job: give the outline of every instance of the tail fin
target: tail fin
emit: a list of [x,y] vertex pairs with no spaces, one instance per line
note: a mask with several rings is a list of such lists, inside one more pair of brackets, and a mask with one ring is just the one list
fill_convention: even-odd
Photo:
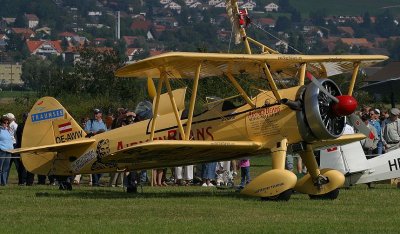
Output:
[[354,142],[349,144],[344,145],[330,148],[330,149],[321,150],[320,160],[321,168],[329,168],[336,169],[340,171],[345,174],[349,173],[353,173],[357,172],[362,171],[368,168],[368,161],[361,146],[360,142]]
[[[51,97],[43,97],[36,102],[32,108],[25,123],[22,139],[21,148],[49,145],[67,142],[86,137],[85,132],[60,103],[55,99]],[[22,160],[26,168],[31,172],[44,175],[51,174],[51,170],[55,170],[55,164],[53,160],[57,159],[57,153],[43,153],[38,155],[26,154],[21,155]],[[70,166],[64,165],[65,171]]]

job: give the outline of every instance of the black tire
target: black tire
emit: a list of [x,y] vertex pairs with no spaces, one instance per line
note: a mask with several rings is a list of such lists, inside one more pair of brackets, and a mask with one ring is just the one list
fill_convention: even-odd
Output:
[[261,200],[264,201],[288,201],[293,193],[293,191],[294,190],[290,189],[288,190],[287,190],[275,196],[267,197],[262,197]]
[[339,193],[339,189],[338,188],[336,189],[331,191],[325,194],[319,195],[309,195],[310,199],[315,200],[334,200],[338,197]]
[[127,187],[127,193],[137,193],[137,187]]
[[72,189],[72,184],[68,182],[64,181],[62,182],[60,182],[59,186],[59,190],[66,190],[71,191]]

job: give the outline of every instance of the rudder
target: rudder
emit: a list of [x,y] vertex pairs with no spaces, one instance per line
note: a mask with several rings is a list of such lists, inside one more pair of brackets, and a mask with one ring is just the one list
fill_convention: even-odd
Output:
[[[51,97],[43,97],[36,102],[30,111],[24,127],[21,148],[46,145],[66,142],[86,137],[85,132],[62,105],[55,99]],[[21,158],[26,169],[34,173],[45,175],[51,174],[51,170],[54,169],[55,163],[52,161],[56,159],[56,153],[43,153],[38,155],[28,154],[22,154]],[[69,166],[65,165],[66,170]]]

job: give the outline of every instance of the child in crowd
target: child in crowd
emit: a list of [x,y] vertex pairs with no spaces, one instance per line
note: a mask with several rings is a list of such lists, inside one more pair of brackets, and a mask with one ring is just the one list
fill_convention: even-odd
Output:
[[241,168],[241,179],[240,188],[245,188],[243,187],[251,181],[250,176],[250,160],[247,158],[242,158],[239,163],[239,167]]

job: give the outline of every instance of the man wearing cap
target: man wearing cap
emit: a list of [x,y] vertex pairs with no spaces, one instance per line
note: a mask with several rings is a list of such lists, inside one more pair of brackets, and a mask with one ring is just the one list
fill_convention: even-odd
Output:
[[400,136],[400,119],[399,121],[398,117],[400,114],[400,110],[397,108],[391,108],[389,112],[389,117],[386,121],[386,123],[383,132],[383,143],[387,152],[391,151],[395,149],[399,148]]
[[[86,122],[85,127],[85,129],[84,129],[87,134],[87,137],[90,137],[97,134],[107,131],[107,128],[105,123],[103,122],[102,117],[102,113],[100,109],[94,109],[94,119],[90,119]],[[100,186],[99,182],[102,175],[103,174],[93,174],[92,177],[92,182],[93,186]]]
[[[16,158],[21,156],[18,154],[14,154],[11,159],[10,162],[10,170],[12,165],[14,163],[17,170],[18,175],[19,185],[23,185],[25,184],[26,176],[26,171],[22,163],[20,158]],[[12,135],[13,145],[15,149],[17,147],[16,134],[18,126],[15,116],[11,113],[7,113],[5,116],[9,119],[9,125],[8,132],[9,130],[11,137]],[[10,173],[9,169],[8,173]]]
[[94,119],[90,119],[87,121],[85,125],[85,129],[84,129],[87,134],[91,136],[107,131],[107,129],[106,125],[103,121],[102,116],[102,111],[99,109],[94,109]]
[[368,137],[367,138],[360,141],[361,144],[365,154],[370,156],[377,147],[379,139],[378,136],[379,135],[376,130],[376,129],[371,123],[371,117],[370,115],[366,113],[361,116],[361,119],[364,123],[370,130],[373,133],[374,137],[373,139],[372,139]]
[[377,136],[379,140],[376,148],[373,153],[376,154],[381,155],[383,152],[383,148],[382,133],[382,129],[379,117],[380,115],[380,110],[378,109],[373,109],[375,110],[370,110],[370,118],[369,123],[375,128]]

